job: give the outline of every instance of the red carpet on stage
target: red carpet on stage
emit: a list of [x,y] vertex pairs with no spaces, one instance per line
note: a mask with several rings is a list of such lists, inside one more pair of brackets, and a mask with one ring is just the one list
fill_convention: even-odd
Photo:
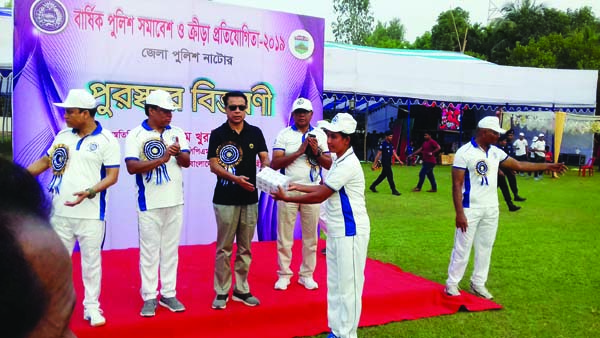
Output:
[[[276,242],[255,242],[249,280],[252,292],[261,302],[261,306],[249,307],[230,299],[225,310],[212,310],[211,304],[214,297],[213,276],[215,245],[183,246],[180,249],[177,297],[188,309],[182,313],[172,313],[167,309],[159,306],[155,317],[144,318],[139,315],[142,303],[139,291],[140,281],[138,265],[139,253],[138,249],[103,251],[103,269],[101,305],[108,323],[104,327],[92,328],[82,317],[83,288],[81,280],[80,257],[78,253],[73,254],[74,278],[78,300],[72,319],[71,326],[77,337],[236,337],[279,338],[314,335],[328,331],[326,311],[326,265],[325,256],[319,253],[315,277],[320,289],[310,291],[298,284],[296,274],[286,292],[272,289],[277,278]],[[498,304],[464,293],[459,297],[449,297],[444,294],[442,285],[405,272],[396,266],[369,259],[366,266],[366,279],[363,297],[363,308],[360,326],[378,325],[394,321],[408,320],[454,313],[463,308],[469,311],[478,311],[502,308]],[[292,270],[298,271],[301,255],[301,242],[295,242]],[[326,244],[320,241],[319,250]]]

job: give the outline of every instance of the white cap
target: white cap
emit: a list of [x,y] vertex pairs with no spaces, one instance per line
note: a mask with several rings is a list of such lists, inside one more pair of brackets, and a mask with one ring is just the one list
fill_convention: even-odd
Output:
[[544,135],[545,134],[541,133],[537,136],[542,137],[544,137]]
[[524,136],[524,134],[525,133],[521,132],[520,131],[519,136]]
[[173,110],[178,109],[177,105],[173,101],[170,94],[163,90],[155,90],[150,93],[146,98],[145,103],[149,105],[154,105],[162,108],[168,110]]
[[538,140],[538,137],[536,136],[534,136],[532,140],[534,142]]
[[492,116],[488,116],[481,119],[478,124],[478,128],[486,129],[490,129],[501,134],[505,134],[506,130],[502,129],[500,126],[498,117]]
[[321,128],[334,132],[340,132],[346,134],[352,134],[355,132],[357,124],[356,120],[348,113],[339,113],[334,116],[331,122],[324,121],[320,121],[316,124]]
[[69,92],[65,101],[61,103],[54,103],[55,106],[66,108],[71,108],[92,109],[97,107],[97,103],[94,97],[84,89],[71,89]]
[[308,111],[313,111],[313,107],[312,106],[311,101],[305,98],[300,97],[294,101],[292,108],[292,112],[297,111],[295,110],[302,109]]

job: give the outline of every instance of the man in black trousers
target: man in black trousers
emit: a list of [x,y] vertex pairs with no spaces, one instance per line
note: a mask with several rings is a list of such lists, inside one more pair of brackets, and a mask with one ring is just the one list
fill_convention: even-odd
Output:
[[373,192],[377,192],[376,186],[384,180],[384,178],[387,178],[392,194],[397,196],[402,195],[396,190],[395,186],[392,169],[391,167],[392,163],[392,157],[396,159],[400,164],[404,164],[400,159],[396,153],[394,148],[392,144],[393,132],[388,130],[385,134],[385,140],[380,144],[378,152],[372,166],[372,170],[375,170],[377,168],[377,164],[380,158],[381,158],[382,171],[378,178],[371,184],[370,189]]
[[[510,190],[512,190],[514,197],[514,201],[524,201],[527,199],[519,196],[516,178],[513,171],[509,169],[500,168],[498,172],[498,188],[500,188],[506,203],[510,211],[513,212],[522,208],[514,204],[511,198]],[[514,132],[511,128],[506,134],[501,136],[498,142],[498,147],[505,151],[510,156],[514,155],[512,145],[514,134]]]

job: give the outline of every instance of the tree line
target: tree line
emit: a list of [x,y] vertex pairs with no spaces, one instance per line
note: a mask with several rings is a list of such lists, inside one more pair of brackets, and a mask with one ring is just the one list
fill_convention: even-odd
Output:
[[533,0],[519,0],[508,3],[501,8],[501,15],[486,25],[470,22],[469,12],[459,7],[441,13],[431,30],[418,37],[411,43],[405,39],[405,28],[399,17],[386,22],[379,21],[375,24],[369,0],[332,0],[337,19],[332,25],[336,42],[383,48],[441,50],[460,52],[501,65],[570,69],[600,69],[600,20],[589,7],[564,11],[538,4]]

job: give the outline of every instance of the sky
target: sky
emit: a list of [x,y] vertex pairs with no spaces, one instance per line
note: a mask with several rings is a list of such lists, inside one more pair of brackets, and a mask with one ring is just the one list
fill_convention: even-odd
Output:
[[[370,0],[371,6],[375,22],[379,21],[386,22],[396,17],[400,18],[406,29],[406,39],[410,42],[414,42],[415,38],[422,35],[426,31],[430,30],[435,23],[439,14],[452,8],[461,7],[470,13],[470,20],[472,24],[478,22],[485,25],[488,21],[488,13],[497,7],[495,17],[500,16],[499,9],[505,4],[513,1],[503,0],[456,0],[452,1],[436,0]],[[336,16],[333,10],[332,0],[213,0],[213,2],[260,8],[306,15],[325,18],[326,22],[325,36],[327,41],[334,41],[331,23],[335,21]],[[600,18],[600,0],[537,0],[536,3],[563,10],[580,8],[584,6],[590,6],[596,16]]]

